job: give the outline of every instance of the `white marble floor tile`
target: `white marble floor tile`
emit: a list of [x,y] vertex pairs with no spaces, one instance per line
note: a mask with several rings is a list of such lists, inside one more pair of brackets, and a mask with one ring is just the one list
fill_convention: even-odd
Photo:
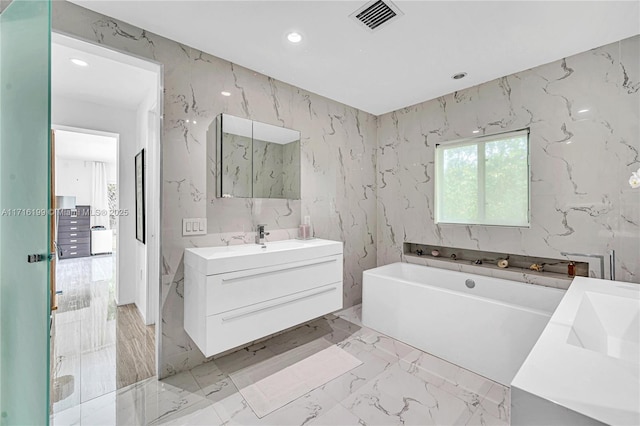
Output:
[[[329,316],[308,326],[301,327],[196,367],[161,381],[154,377],[57,413],[52,418],[53,425],[100,425],[104,424],[131,425],[260,425],[275,426],[298,425],[356,426],[363,425],[490,425],[503,426],[509,424],[509,389],[459,367],[338,316]],[[231,381],[229,374],[277,358],[290,361],[281,365],[289,365],[310,351],[321,350],[328,345],[336,345],[362,361],[361,365],[259,419]],[[355,308],[347,317],[357,316]]]
[[117,394],[114,392],[110,392],[83,403],[81,406],[81,425],[84,426],[90,425],[95,426],[106,426],[118,424],[117,414],[118,414]]
[[480,405],[466,424],[472,426],[509,426],[509,422],[505,420],[496,417],[487,411]]
[[510,421],[510,389],[497,383],[494,383],[489,391],[480,403],[480,405],[484,411],[493,417],[508,424]]
[[393,364],[379,358],[367,351],[360,351],[353,355],[364,363],[343,375],[325,384],[322,388],[325,392],[338,401],[341,401],[365,385],[371,380],[392,366]]
[[266,343],[260,343],[237,351],[219,358],[213,359],[215,363],[222,372],[228,374],[256,363],[275,356],[275,353],[270,350]]
[[493,385],[492,381],[460,367],[453,377],[447,377],[442,389],[464,400],[475,399],[484,397]]
[[113,344],[98,350],[85,352],[81,354],[81,372],[80,377],[81,403],[116,390],[116,346]]
[[180,417],[169,421],[163,424],[174,426],[189,426],[218,425],[222,425],[223,422],[218,415],[214,407],[212,402],[207,400],[195,404],[181,413]]
[[351,412],[339,404],[337,404],[323,414],[311,420],[307,423],[308,425],[323,426],[343,426],[364,424],[361,419],[360,419]]
[[494,384],[492,381],[446,361],[429,354],[416,350],[399,361],[399,365],[403,370],[432,384],[469,403],[477,406],[482,398],[484,398]]
[[55,411],[53,415],[50,416],[50,426],[81,426],[81,405],[78,404],[66,409],[59,410]]
[[331,332],[331,330],[326,323],[326,321],[318,320],[302,326],[283,334],[274,337],[268,341],[268,348],[276,354],[283,353],[322,338]]
[[341,311],[336,312],[335,315],[344,319],[358,326],[362,326],[361,317],[362,319],[362,306],[363,305],[359,304],[352,307],[347,308]]
[[362,342],[371,347],[374,354],[382,358],[392,362],[396,362],[414,352],[415,348],[412,347],[385,335],[374,330],[363,328],[356,334],[355,340]]
[[321,389],[316,389],[303,396],[272,413],[260,419],[262,424],[270,425],[295,426],[300,426],[308,424],[311,421],[327,413],[339,403]]
[[400,366],[396,364],[378,376],[341,403],[368,425],[455,425],[464,424],[471,418],[473,411],[465,402],[438,388],[402,370]]
[[255,414],[241,395],[237,392],[226,397],[214,402],[213,406],[215,410],[222,422],[221,425],[254,425],[263,424]]
[[214,402],[216,402],[228,397],[233,394],[239,392],[233,382],[226,373],[222,372],[214,361],[211,361],[191,369],[191,373],[202,391],[205,397]]
[[52,383],[51,398],[54,412],[65,410],[81,403],[81,385],[80,381],[81,375],[81,356],[78,354],[70,354],[60,355],[54,354],[53,369],[51,376]]
[[201,407],[205,402],[210,403],[205,397],[190,372],[186,371],[162,381],[158,381],[154,378],[143,381],[122,389],[116,392],[116,403],[118,407],[117,413],[118,423],[123,425],[132,424],[163,424],[178,419],[184,414],[190,414],[195,406]]

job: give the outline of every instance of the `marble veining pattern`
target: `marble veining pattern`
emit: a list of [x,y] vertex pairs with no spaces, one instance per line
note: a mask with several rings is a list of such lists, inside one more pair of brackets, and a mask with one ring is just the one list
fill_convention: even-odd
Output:
[[[297,236],[289,230],[296,230],[304,215],[310,215],[316,237],[344,241],[344,307],[354,305],[361,300],[362,271],[376,266],[376,219],[375,186],[376,120],[374,116],[273,79],[178,43],[61,0],[53,3],[53,28],[93,42],[128,52],[163,64],[164,94],[163,114],[162,251],[161,335],[160,368],[162,378],[206,361],[183,329],[183,255],[185,247],[251,243],[257,223],[266,224],[273,240],[279,235]],[[263,199],[215,199],[215,187],[206,184],[208,173],[215,173],[215,158],[207,157],[206,130],[220,112],[301,131],[301,200]],[[208,217],[208,235],[200,237],[181,237],[183,217]],[[220,91],[229,91],[231,96],[221,96]]]
[[[160,381],[152,378],[55,414],[52,425],[156,425],[160,424],[181,425],[355,425],[508,425],[510,420],[510,393],[508,388],[362,326],[359,305],[325,317],[276,337],[198,366]],[[327,341],[340,347],[361,361],[361,365],[262,418],[257,418],[228,375],[247,367],[260,368],[261,364],[277,356],[292,364],[300,360],[294,349],[306,344],[315,345],[319,341]]]
[[[603,254],[612,249],[617,250],[617,279],[640,283],[640,191],[628,188],[627,177],[640,166],[639,115],[640,64],[638,60],[639,36],[383,115],[378,118],[70,3],[53,2],[53,29],[162,63],[164,67],[163,143],[162,304],[160,367],[162,378],[206,361],[183,329],[183,252],[186,247],[252,243],[257,223],[266,223],[272,240],[296,237],[296,228],[305,214],[310,216],[317,237],[344,241],[344,307],[360,302],[363,270],[400,260],[404,241],[556,258],[564,251]],[[523,128],[531,128],[531,228],[435,225],[433,221],[434,145],[439,142],[471,136],[474,129],[481,135]],[[215,188],[206,184],[208,174],[215,174],[215,161],[206,151],[206,129],[220,112],[301,130],[301,200],[259,199],[214,199]],[[209,235],[198,237],[181,237],[181,218],[208,216]],[[219,96],[222,90],[231,92],[230,97]]]
[[[640,283],[640,191],[630,188],[626,180],[640,165],[640,84],[640,35],[631,38],[390,113],[378,117],[377,197],[378,213],[377,254],[378,266],[403,260],[402,245],[405,241],[434,245],[501,252],[563,259],[562,252],[604,255],[608,262],[608,250],[616,250],[616,279]],[[439,143],[473,136],[498,133],[523,128],[530,128],[531,202],[531,228],[519,228],[479,226],[442,225],[434,224],[434,147]]]

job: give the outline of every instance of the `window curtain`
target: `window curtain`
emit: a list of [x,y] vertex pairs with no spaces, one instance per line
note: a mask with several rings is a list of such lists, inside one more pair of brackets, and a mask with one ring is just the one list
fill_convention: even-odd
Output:
[[92,185],[92,193],[91,208],[92,212],[91,221],[91,226],[104,226],[105,229],[110,229],[109,216],[108,191],[107,183],[106,166],[105,162],[93,162]]

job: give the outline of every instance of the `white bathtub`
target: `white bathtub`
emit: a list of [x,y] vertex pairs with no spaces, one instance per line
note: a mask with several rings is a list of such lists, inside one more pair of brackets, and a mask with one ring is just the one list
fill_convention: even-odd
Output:
[[[433,355],[505,385],[509,385],[540,335],[566,291],[562,290],[472,274],[404,263],[394,263],[364,272],[363,287],[362,320],[364,325]],[[467,288],[466,280],[472,280],[476,285],[472,288]]]

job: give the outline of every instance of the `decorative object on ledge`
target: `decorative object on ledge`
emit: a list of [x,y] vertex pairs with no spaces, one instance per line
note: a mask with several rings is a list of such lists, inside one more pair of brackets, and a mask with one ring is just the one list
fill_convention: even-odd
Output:
[[637,172],[632,172],[631,178],[630,176],[629,180],[629,184],[633,189],[640,188],[640,167]]
[[416,253],[418,256],[422,256],[424,254],[423,250],[419,249],[417,251],[416,249]]
[[435,257],[439,257],[440,255],[440,254],[439,250],[432,250],[431,253],[432,256]]
[[481,265],[483,263],[481,259],[476,259],[478,260],[474,261],[474,264],[477,265]]
[[[549,279],[558,279],[564,281],[570,281],[573,277],[568,277],[568,265],[572,262],[575,268],[575,276],[589,276],[589,262],[569,258],[559,259],[514,254],[510,253],[502,253],[447,247],[416,243],[405,242],[403,248],[403,256],[418,258],[429,261],[446,262],[472,266],[476,268],[497,269],[518,273],[543,276]],[[439,256],[435,258],[431,256],[418,256],[419,249],[423,254],[438,250]],[[498,260],[508,260],[508,268],[504,269],[497,266]],[[537,271],[530,268],[534,264],[542,265],[543,269]],[[479,259],[483,263],[476,263]],[[562,256],[569,255],[563,252]]]
[[509,265],[509,263],[507,259],[502,259],[497,262],[497,266],[501,268],[507,268]]
[[576,273],[575,268],[576,270],[576,266],[575,262],[572,261],[568,263],[567,269],[569,278],[570,277],[575,277]]
[[544,268],[544,264],[534,263],[528,268],[531,270],[539,272],[543,272]]

